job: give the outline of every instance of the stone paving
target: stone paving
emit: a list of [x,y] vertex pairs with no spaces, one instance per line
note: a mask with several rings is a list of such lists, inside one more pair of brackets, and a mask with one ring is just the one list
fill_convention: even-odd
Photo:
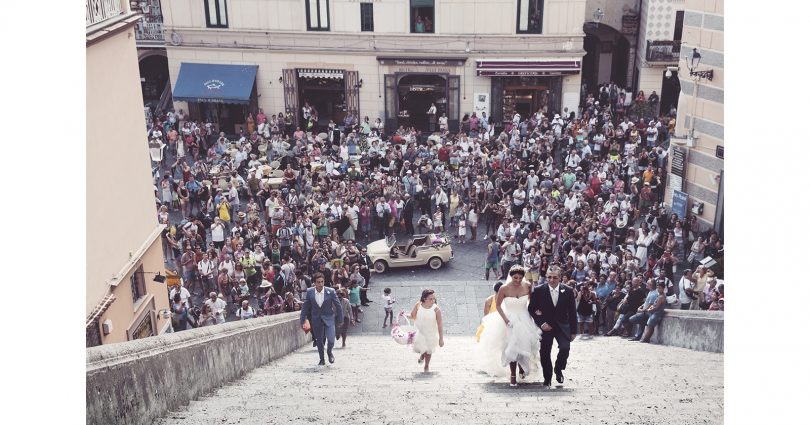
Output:
[[397,424],[415,423],[432,424],[623,424],[723,424],[723,355],[602,337],[579,339],[573,342],[564,386],[543,389],[535,378],[530,377],[515,388],[509,387],[506,379],[495,379],[476,371],[471,358],[475,343],[471,336],[448,336],[444,347],[434,355],[430,373],[423,373],[410,347],[398,345],[389,337],[370,335],[348,337],[347,348],[335,348],[336,364],[317,367],[317,351],[309,345],[203,397],[155,422],[159,424]]
[[[614,337],[579,337],[572,345],[565,385],[544,390],[532,376],[516,388],[509,387],[506,379],[494,379],[476,371],[473,359],[474,334],[483,313],[483,302],[491,293],[495,280],[482,281],[485,242],[479,240],[474,243],[454,244],[455,259],[436,272],[426,267],[390,270],[384,274],[372,274],[369,297],[374,302],[363,310],[362,322],[350,330],[347,348],[335,350],[337,363],[323,367],[317,366],[317,351],[310,345],[255,371],[164,417],[156,424],[288,424],[311,423],[338,424],[403,424],[407,423],[480,424],[498,423],[533,424],[719,424],[723,422],[723,355],[671,347],[637,343]],[[384,287],[390,287],[397,301],[395,313],[402,309],[410,311],[425,286],[434,289],[445,320],[446,345],[434,357],[429,374],[423,374],[410,347],[397,345],[382,327],[383,311],[381,298]]]

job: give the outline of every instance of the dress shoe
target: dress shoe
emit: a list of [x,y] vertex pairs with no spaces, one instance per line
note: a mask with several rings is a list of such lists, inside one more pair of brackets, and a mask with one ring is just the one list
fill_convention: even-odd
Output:
[[328,359],[330,364],[333,363],[334,363],[335,359],[333,354],[329,353],[331,354],[328,354]]
[[564,376],[562,372],[562,370],[555,370],[555,376],[558,383],[563,384],[564,382]]
[[324,366],[325,364],[325,362],[322,358],[318,364],[320,366]]
[[366,304],[361,304],[361,306],[365,306],[367,307],[370,305]]
[[632,341],[636,341],[636,342],[640,341],[641,337],[640,336],[636,336],[628,340]]
[[549,380],[544,380],[542,384],[541,385],[548,388],[551,386],[551,381]]

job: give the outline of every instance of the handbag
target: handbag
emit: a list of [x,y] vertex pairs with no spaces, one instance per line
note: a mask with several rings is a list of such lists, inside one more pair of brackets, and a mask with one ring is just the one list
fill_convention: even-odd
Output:
[[676,294],[672,294],[674,295],[670,295],[666,296],[666,300],[667,304],[673,305],[678,303],[678,299]]

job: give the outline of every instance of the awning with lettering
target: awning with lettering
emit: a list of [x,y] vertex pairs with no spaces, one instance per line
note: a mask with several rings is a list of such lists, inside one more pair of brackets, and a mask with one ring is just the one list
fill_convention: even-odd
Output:
[[245,104],[249,103],[256,76],[258,65],[234,65],[190,63],[181,63],[179,74],[174,88],[173,97],[174,101]]
[[336,80],[344,78],[344,74],[343,70],[327,69],[298,69],[298,73],[299,77],[306,78],[336,79]]
[[581,69],[581,60],[565,60],[551,59],[547,60],[537,59],[481,59],[476,61],[476,76],[546,76],[571,75],[579,73]]

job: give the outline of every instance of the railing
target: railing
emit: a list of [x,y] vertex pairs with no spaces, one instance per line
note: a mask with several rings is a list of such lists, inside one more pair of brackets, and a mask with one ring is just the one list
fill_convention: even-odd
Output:
[[164,42],[163,27],[163,22],[145,22],[142,20],[136,27],[135,31],[136,41],[153,41]]
[[104,21],[123,14],[127,12],[122,0],[86,0],[86,27],[89,27]]
[[646,60],[649,62],[679,62],[679,57],[681,42],[679,41],[665,40],[657,40],[651,41],[647,40]]

